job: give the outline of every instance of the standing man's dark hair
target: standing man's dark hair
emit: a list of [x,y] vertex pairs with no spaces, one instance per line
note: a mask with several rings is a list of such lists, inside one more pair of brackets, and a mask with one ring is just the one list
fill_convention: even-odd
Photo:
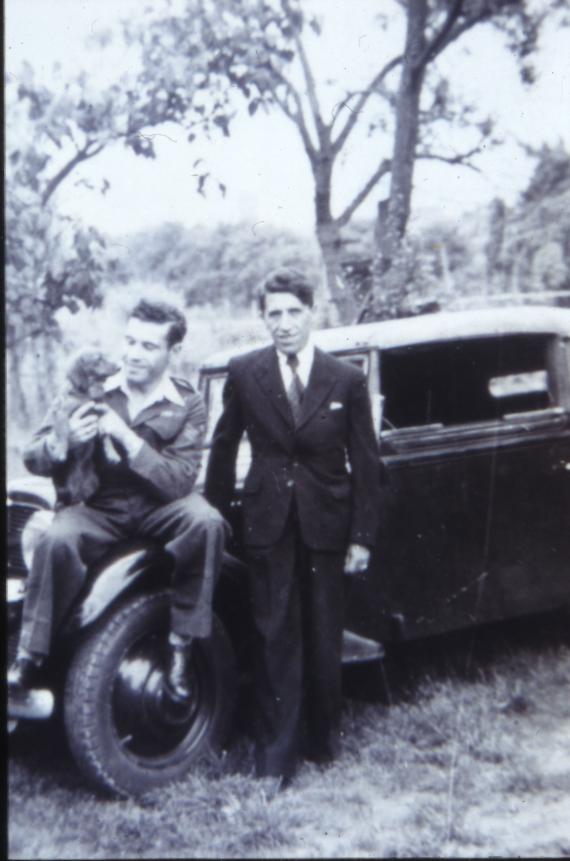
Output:
[[258,302],[259,308],[262,313],[266,310],[266,296],[277,293],[290,293],[297,298],[303,304],[312,308],[314,304],[314,287],[301,271],[293,268],[283,267],[272,271],[265,279],[260,286],[258,293]]
[[182,312],[173,305],[165,302],[141,299],[132,310],[129,315],[129,318],[136,318],[146,322],[161,324],[170,323],[170,325],[167,336],[167,342],[169,347],[182,342],[187,332],[187,327],[186,320]]

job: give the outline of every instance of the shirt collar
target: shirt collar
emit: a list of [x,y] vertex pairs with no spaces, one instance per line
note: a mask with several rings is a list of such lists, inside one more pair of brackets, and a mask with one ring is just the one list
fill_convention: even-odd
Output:
[[[161,401],[165,399],[179,406],[184,406],[184,401],[170,377],[165,373],[158,384],[148,395],[143,401],[139,411],[153,404]],[[127,385],[126,379],[123,369],[116,374],[108,378],[105,384],[105,391],[109,391],[120,389],[130,401],[131,394]]]
[[[314,345],[310,339],[305,346],[296,354],[298,359],[300,368],[310,368],[312,364],[314,356]],[[289,367],[287,363],[288,355],[278,350],[277,353],[279,359],[280,365]]]

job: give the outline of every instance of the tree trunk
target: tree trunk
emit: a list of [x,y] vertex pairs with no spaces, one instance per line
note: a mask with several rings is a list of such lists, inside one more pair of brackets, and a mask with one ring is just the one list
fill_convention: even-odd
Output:
[[315,212],[316,234],[321,251],[323,266],[323,280],[326,306],[323,324],[334,325],[353,322],[356,312],[356,302],[351,290],[343,282],[340,261],[341,243],[340,228],[331,214],[331,197],[332,171],[334,159],[333,154],[322,143],[324,151],[313,162],[313,172],[315,183]]
[[485,247],[486,261],[486,270],[487,282],[485,292],[490,293],[501,292],[500,282],[502,273],[501,268],[501,259],[503,255],[506,221],[506,206],[501,199],[495,198],[490,205],[489,220],[489,239]]
[[425,30],[427,14],[427,0],[415,0],[406,7],[408,16],[406,42],[396,109],[396,126],[392,162],[390,193],[388,200],[382,202],[379,207],[376,231],[376,251],[373,269],[373,292],[372,311],[375,316],[397,316],[401,300],[405,294],[402,266],[397,265],[410,211],[415,154],[418,137],[420,97],[424,78],[424,66],[418,66],[418,60],[425,47]]
[[340,260],[341,245],[340,230],[333,220],[325,224],[317,224],[316,231],[322,257],[325,289],[326,313],[326,324],[331,325],[346,324],[353,321],[356,311],[356,304],[351,289],[343,282]]

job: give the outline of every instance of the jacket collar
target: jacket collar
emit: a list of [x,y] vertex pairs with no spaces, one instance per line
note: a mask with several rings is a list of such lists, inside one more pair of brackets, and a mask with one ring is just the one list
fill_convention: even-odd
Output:
[[[298,375],[306,387],[307,386],[314,359],[314,346],[310,340],[296,355],[298,360]],[[291,374],[290,366],[288,366],[288,355],[277,350],[277,355],[281,374],[283,379],[287,379],[287,371]]]
[[[268,347],[260,353],[254,369],[254,374],[260,386],[286,422],[292,427],[294,426],[291,410],[280,372],[276,350],[272,347]],[[304,395],[301,418],[296,431],[308,422],[321,405],[336,382],[336,376],[328,361],[328,356],[316,347],[309,379]]]
[[105,389],[110,395],[114,392],[121,392],[126,398],[126,411],[130,416],[130,420],[134,424],[138,423],[141,416],[146,413],[153,406],[166,400],[180,407],[184,407],[185,403],[171,378],[165,374],[147,397],[133,404],[130,391],[123,370],[106,381]]
[[260,352],[253,371],[259,385],[282,417],[288,424],[292,424],[293,420],[287,396],[280,371],[277,353],[274,347],[270,346]]
[[297,430],[304,426],[313,416],[327,397],[336,382],[336,374],[330,364],[328,355],[315,347],[314,358],[308,384],[305,390],[302,406],[301,416]]
[[[175,386],[173,380],[166,374],[163,375],[159,382],[142,402],[142,409],[155,403],[165,399],[180,406],[184,406],[184,401]],[[110,392],[116,389],[120,389],[130,401],[131,393],[126,381],[125,372],[122,370],[116,374],[108,378],[105,384],[105,391]]]

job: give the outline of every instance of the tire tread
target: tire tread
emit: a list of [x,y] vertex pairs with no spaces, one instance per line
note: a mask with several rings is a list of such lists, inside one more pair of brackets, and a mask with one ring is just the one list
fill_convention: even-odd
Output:
[[[121,633],[127,618],[146,607],[150,613],[153,606],[159,607],[170,596],[166,590],[158,593],[145,594],[125,600],[111,615],[101,619],[92,633],[85,639],[72,660],[65,685],[64,710],[69,746],[76,762],[87,778],[102,790],[117,796],[127,797],[137,790],[127,790],[105,766],[98,754],[97,727],[93,716],[101,706],[96,701],[94,681],[101,672],[114,641]],[[220,622],[214,617],[215,635],[225,640],[224,648],[231,647],[224,629]],[[230,717],[236,691],[228,691]],[[221,724],[229,720],[228,715],[223,715]],[[224,730],[220,726],[218,734],[224,736]]]

